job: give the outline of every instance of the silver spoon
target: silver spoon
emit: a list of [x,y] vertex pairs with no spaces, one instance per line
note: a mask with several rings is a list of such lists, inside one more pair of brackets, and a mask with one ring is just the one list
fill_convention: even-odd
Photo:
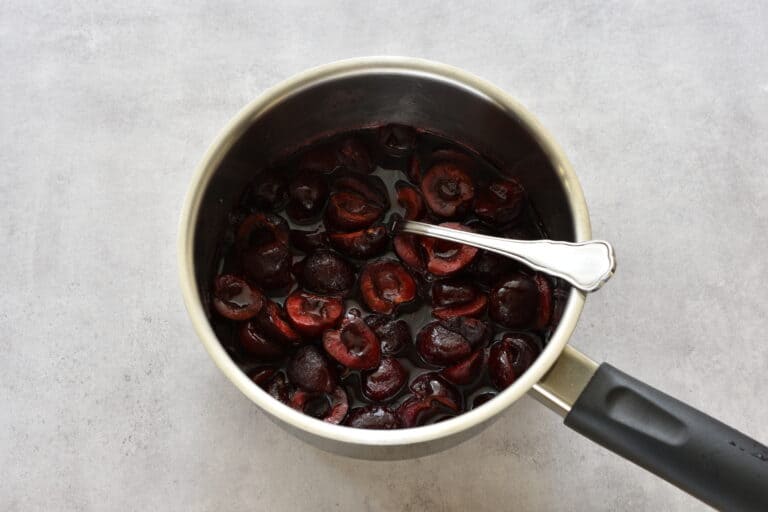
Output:
[[563,279],[577,288],[586,292],[596,291],[614,274],[616,263],[613,247],[606,241],[598,240],[576,243],[547,240],[523,241],[485,235],[414,221],[398,221],[393,227],[393,232],[400,232],[431,237],[464,244],[493,252],[519,261],[534,269]]

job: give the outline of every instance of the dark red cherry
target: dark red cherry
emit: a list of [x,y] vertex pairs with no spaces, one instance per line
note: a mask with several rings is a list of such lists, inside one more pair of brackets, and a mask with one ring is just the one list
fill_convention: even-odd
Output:
[[258,327],[259,331],[265,334],[271,340],[275,340],[287,344],[295,344],[301,342],[301,337],[293,328],[288,321],[288,319],[282,307],[273,301],[266,299],[264,305],[259,313],[251,322]]
[[214,289],[213,304],[216,311],[221,315],[229,319],[239,321],[247,320],[255,316],[261,310],[265,296],[256,288],[249,285],[248,283],[234,275],[219,275],[214,282]]
[[459,385],[468,385],[475,381],[479,377],[484,365],[484,349],[477,349],[469,357],[459,362],[452,366],[443,369],[440,373],[445,379],[454,384]]
[[271,378],[264,389],[275,399],[285,404],[289,403],[293,388],[283,372],[278,372]]
[[432,313],[435,318],[442,319],[448,319],[458,317],[479,317],[483,315],[486,309],[488,301],[486,296],[482,293],[477,295],[477,297],[470,302],[462,305],[436,308],[433,309]]
[[383,357],[379,365],[375,370],[363,373],[363,392],[365,396],[371,400],[380,402],[388,400],[396,396],[401,389],[405,386],[408,378],[408,374],[398,360],[391,357]]
[[264,360],[271,360],[278,359],[284,356],[286,347],[283,343],[272,338],[263,330],[258,322],[253,319],[240,325],[239,330],[239,338],[240,344],[245,351],[250,354]]
[[320,349],[313,345],[306,345],[298,349],[289,360],[287,369],[288,375],[293,382],[305,390],[312,392],[324,392],[329,393],[334,390],[337,384],[336,374],[326,356],[322,353]]
[[548,325],[552,310],[552,290],[548,280],[541,274],[528,275],[516,271],[500,281],[490,290],[488,311],[492,319],[505,327],[525,329],[543,329]]
[[371,202],[357,193],[342,191],[332,195],[325,213],[325,223],[327,227],[335,230],[352,231],[366,228],[376,222],[382,217],[384,210],[381,206]]
[[389,317],[382,315],[370,315],[364,318],[366,323],[371,328],[380,340],[383,355],[393,355],[399,352],[406,347],[412,344],[413,340],[410,328],[407,322],[403,320],[394,320]]
[[395,412],[401,425],[408,428],[421,425],[442,412],[437,403],[433,403],[430,399],[424,399],[417,396],[412,396],[402,402]]
[[339,255],[327,250],[319,250],[308,256],[304,261],[302,267],[302,276],[304,285],[310,290],[322,294],[345,295],[349,293],[354,285],[355,279],[355,271],[353,266]]
[[290,231],[290,242],[291,246],[305,253],[311,253],[321,248],[328,247],[329,241],[326,233],[323,229],[319,228],[312,231],[300,230],[294,229]]
[[421,191],[427,205],[435,215],[445,218],[458,218],[468,212],[474,197],[474,186],[470,176],[461,166],[451,163],[436,163],[424,175],[421,182]]
[[337,150],[332,144],[326,144],[324,145],[315,147],[304,153],[297,164],[297,168],[302,171],[309,171],[319,173],[330,173],[340,166],[338,159]]
[[387,228],[382,225],[348,233],[332,233],[328,234],[331,244],[336,250],[354,258],[361,259],[366,259],[380,254],[386,250],[389,240]]
[[418,352],[424,360],[431,364],[442,366],[453,365],[468,357],[472,351],[485,345],[490,335],[490,330],[484,322],[476,319],[461,317],[451,319],[432,322],[426,325],[419,331],[416,342]]
[[419,237],[411,234],[402,233],[397,235],[393,239],[393,243],[394,249],[398,257],[407,265],[411,268],[418,271],[424,271],[426,268],[426,263]]
[[417,289],[415,280],[401,264],[394,260],[386,259],[368,263],[364,268],[360,277],[360,288],[363,300],[370,309],[376,313],[391,314],[400,306],[412,302],[416,297]]
[[241,252],[242,265],[245,272],[254,282],[267,289],[276,289],[286,287],[293,283],[292,269],[293,259],[288,245],[278,242],[274,242],[263,245],[250,247]]
[[343,191],[355,193],[385,210],[390,208],[389,194],[387,187],[381,178],[377,176],[346,172],[336,172],[332,178],[332,187],[334,191]]
[[245,207],[252,211],[277,211],[283,208],[287,202],[288,198],[287,181],[282,173],[276,170],[269,170],[260,174],[249,187],[244,194],[241,203]]
[[488,286],[498,280],[499,276],[506,274],[515,264],[512,260],[501,255],[484,250],[480,250],[467,269],[468,273],[475,282]]
[[349,427],[369,429],[397,429],[401,426],[398,418],[394,412],[387,407],[371,405],[371,406],[355,408],[351,410],[347,416],[345,423]]
[[415,129],[409,126],[394,124],[389,124],[380,127],[378,131],[378,140],[384,154],[391,157],[400,158],[404,157],[411,153],[415,147],[417,134]]
[[271,380],[275,375],[278,370],[274,367],[259,367],[249,372],[248,374],[252,381],[256,384],[263,389],[266,389]]
[[250,248],[276,244],[286,245],[289,240],[289,227],[286,221],[278,215],[267,213],[257,212],[246,217],[240,224],[237,231],[237,244],[243,251]]
[[429,372],[419,376],[411,382],[410,388],[416,396],[425,399],[436,401],[442,405],[454,411],[459,411],[461,404],[461,395],[452,385],[437,373],[433,372]]
[[488,362],[488,368],[491,382],[496,389],[503,390],[513,383],[532,365],[541,350],[541,341],[533,335],[528,333],[506,333],[501,340],[493,344],[490,348]]
[[327,353],[337,361],[348,368],[356,370],[364,370],[377,368],[381,359],[381,345],[375,334],[359,316],[348,315],[343,321],[339,330],[326,330],[323,336],[323,346]]
[[375,171],[375,165],[371,157],[370,152],[364,143],[359,139],[352,137],[340,142],[338,149],[338,160],[345,168],[354,171],[364,173],[369,173]]
[[525,195],[522,185],[514,178],[503,181],[499,180],[493,181],[479,190],[475,203],[474,210],[477,217],[487,222],[499,225],[507,224],[517,219],[523,208]]
[[[453,274],[461,270],[469,265],[477,254],[479,249],[470,246],[433,238],[429,237],[421,237],[421,243],[427,258],[427,270],[434,275],[439,276],[445,276]],[[441,226],[466,231],[471,231],[468,227],[453,222],[441,223]]]
[[404,218],[407,220],[422,220],[426,213],[423,199],[419,190],[409,183],[401,180],[395,183],[398,204],[405,209]]
[[302,390],[296,390],[291,398],[290,403],[291,407],[306,414],[329,423],[340,424],[344,419],[347,413],[349,407],[347,395],[341,386],[337,386],[331,393],[312,393]]
[[431,297],[433,306],[441,307],[458,306],[466,304],[473,301],[480,293],[477,287],[470,282],[453,279],[437,281],[433,284],[431,290]]
[[327,329],[334,328],[338,323],[343,313],[344,307],[341,299],[337,297],[312,294],[297,289],[285,299],[285,311],[293,327],[301,334],[308,337],[320,336]]
[[326,179],[322,174],[306,171],[298,174],[292,179],[289,185],[289,201],[286,208],[286,212],[290,219],[299,224],[304,224],[313,222],[319,215],[327,200],[329,191]]

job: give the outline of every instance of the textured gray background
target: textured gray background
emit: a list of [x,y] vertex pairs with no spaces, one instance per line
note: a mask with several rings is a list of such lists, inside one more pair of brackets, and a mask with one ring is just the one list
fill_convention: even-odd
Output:
[[768,13],[765,2],[636,2],[498,3],[347,2],[312,8],[299,3],[175,2],[165,7],[108,2],[3,2],[0,13],[0,284],[0,510],[494,510],[688,510],[705,508],[669,485],[568,431],[553,414],[526,397],[481,436],[445,453],[415,461],[392,463],[360,462],[326,454],[297,442],[273,425],[216,370],[189,326],[177,285],[175,251],[178,212],[193,169],[222,125],[261,90],[307,67],[341,58],[371,54],[402,54],[432,58],[465,68],[508,90],[530,108],[557,137],[574,163],[590,205],[595,235],[615,242],[620,270],[612,282],[589,301],[573,344],[697,405],[763,441],[768,441],[768,408],[759,405],[767,388],[768,266]]

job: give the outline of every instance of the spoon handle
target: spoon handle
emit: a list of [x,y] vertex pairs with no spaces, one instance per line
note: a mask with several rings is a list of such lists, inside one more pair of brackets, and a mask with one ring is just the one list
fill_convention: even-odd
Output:
[[615,272],[616,262],[613,247],[606,241],[598,240],[576,243],[547,240],[523,241],[485,235],[413,221],[398,223],[397,229],[402,232],[432,237],[472,246],[515,259],[534,269],[563,279],[585,292],[597,291]]

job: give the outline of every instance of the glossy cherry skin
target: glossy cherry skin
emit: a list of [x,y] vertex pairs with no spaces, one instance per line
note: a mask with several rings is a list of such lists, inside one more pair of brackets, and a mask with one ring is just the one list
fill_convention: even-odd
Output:
[[342,300],[338,297],[318,295],[307,292],[296,290],[285,299],[285,310],[291,324],[301,335],[308,337],[320,336],[325,330],[333,328],[338,324],[342,316],[344,309]]
[[429,209],[434,215],[444,218],[455,218],[463,216],[470,208],[475,194],[473,181],[468,172],[457,164],[444,162],[433,165],[423,176],[421,182],[421,192]]
[[384,355],[393,355],[398,353],[405,348],[413,343],[413,339],[409,324],[403,320],[396,320],[384,315],[370,315],[364,318],[366,323],[374,332],[379,339],[381,344],[381,350]]
[[325,226],[331,230],[352,231],[367,228],[379,220],[382,216],[384,212],[384,208],[367,200],[366,198],[359,194],[352,192],[341,191],[332,195],[325,213]]
[[399,181],[395,183],[398,204],[405,209],[404,218],[407,220],[422,220],[425,216],[426,210],[422,196],[418,189],[409,183],[403,181]]
[[474,207],[474,211],[478,218],[495,225],[503,225],[515,221],[523,209],[525,198],[524,190],[521,184],[514,179],[492,181],[478,192]]
[[383,357],[379,365],[375,370],[363,373],[363,392],[366,397],[373,401],[382,402],[390,399],[396,396],[400,390],[404,387],[408,379],[408,373],[398,361],[397,359],[390,357]]
[[417,289],[415,280],[405,268],[398,261],[387,259],[368,263],[364,268],[360,277],[360,288],[363,300],[370,309],[376,313],[391,314],[400,306],[412,302],[416,297]]
[[240,344],[246,352],[263,360],[273,360],[282,358],[286,352],[286,346],[282,343],[270,337],[268,333],[265,333],[258,322],[251,320],[240,325],[239,330],[239,336]]
[[305,253],[311,253],[319,249],[329,247],[329,240],[326,231],[319,228],[312,231],[294,229],[290,231],[290,236],[289,238],[291,246]]
[[508,333],[490,347],[488,362],[488,369],[491,382],[496,389],[502,390],[514,383],[533,363],[541,351],[541,343],[539,339],[530,333]]
[[292,381],[303,389],[310,392],[323,392],[330,393],[337,385],[337,379],[336,374],[331,364],[321,350],[313,345],[308,345],[298,348],[289,361],[287,369],[288,375]]
[[283,174],[274,170],[270,170],[259,175],[247,190],[242,199],[241,204],[245,207],[252,211],[278,211],[285,207],[288,200],[288,184]]
[[468,385],[477,380],[484,368],[485,360],[485,352],[482,348],[476,350],[468,357],[452,366],[446,368],[441,371],[440,375],[450,382],[457,385]]
[[323,347],[328,354],[341,364],[352,370],[365,370],[377,368],[381,360],[381,345],[375,334],[361,317],[349,315],[342,321],[340,330],[327,330],[323,335]]
[[432,303],[434,307],[432,314],[437,318],[446,319],[461,316],[479,317],[484,313],[487,303],[487,297],[474,285],[468,281],[450,280],[444,280],[433,283],[431,291]]
[[301,338],[298,332],[292,326],[289,322],[286,314],[282,307],[273,301],[266,299],[264,305],[259,313],[251,322],[268,338],[289,345],[293,345],[301,342]]
[[388,231],[386,226],[380,225],[348,233],[330,233],[328,237],[332,246],[340,252],[351,257],[359,259],[366,259],[380,254],[386,250],[389,240]]
[[319,250],[307,257],[304,261],[302,267],[302,281],[309,290],[322,294],[330,294],[347,295],[354,286],[355,278],[355,271],[353,266],[347,261],[336,253],[326,250]]
[[500,281],[490,291],[488,308],[489,314],[492,319],[505,327],[517,329],[544,329],[549,323],[552,311],[552,288],[547,278],[540,274],[529,275],[521,272],[515,272]]
[[367,201],[376,205],[384,210],[389,209],[390,205],[388,190],[385,184],[381,178],[377,176],[367,175],[357,173],[342,172],[333,174],[332,181],[332,187],[335,192],[344,191],[357,194],[363,197]]
[[289,185],[289,200],[286,210],[287,215],[295,222],[299,224],[304,224],[313,222],[320,214],[327,200],[329,192],[328,185],[324,176],[318,173],[305,171],[298,174],[292,179]]
[[273,242],[263,245],[249,247],[242,252],[242,265],[245,272],[253,281],[266,289],[272,290],[286,287],[292,284],[294,279],[291,272],[292,266],[292,255],[287,244]]
[[468,357],[472,351],[484,345],[490,336],[490,330],[484,322],[471,318],[459,317],[449,320],[431,322],[425,326],[418,332],[416,344],[419,354],[428,363],[440,366],[446,366],[453,365]]
[[349,427],[369,429],[396,429],[401,427],[400,421],[395,413],[389,407],[372,405],[369,406],[352,409],[347,416],[345,423]]
[[257,288],[251,286],[245,281],[233,275],[220,275],[215,279],[214,284],[213,305],[215,310],[222,316],[231,320],[242,321],[252,318],[257,315],[263,306],[264,296]]
[[[426,268],[432,274],[438,276],[446,276],[454,274],[467,267],[478,253],[478,249],[474,247],[429,237],[421,237],[421,243],[426,255],[427,261]],[[453,222],[441,223],[441,226],[466,231],[471,231],[471,229],[463,225]]]
[[240,224],[237,231],[237,242],[239,247],[243,250],[253,247],[258,247],[277,243],[278,244],[287,245],[289,238],[289,227],[287,221],[278,215],[269,213],[258,212],[247,216],[243,220]]
[[396,235],[393,239],[393,246],[398,258],[411,268],[417,271],[422,272],[426,270],[426,259],[420,241],[420,237],[410,234],[402,233]]
[[290,400],[291,407],[323,421],[334,424],[340,424],[345,418],[349,408],[348,398],[345,392],[341,386],[337,386],[331,393],[311,393],[300,389],[295,391]]

